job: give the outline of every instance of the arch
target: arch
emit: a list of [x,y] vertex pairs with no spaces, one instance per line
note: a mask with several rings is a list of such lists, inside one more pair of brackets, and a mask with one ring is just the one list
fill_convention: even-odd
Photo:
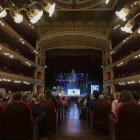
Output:
[[98,50],[102,51],[102,49],[95,47],[83,46],[67,46],[67,48],[64,46],[59,46],[55,47],[52,47],[45,50],[48,51],[56,49],[72,49],[74,47],[74,49],[89,49]]
[[[62,32],[58,31],[60,32],[54,32],[46,34],[43,35],[40,39],[39,46],[43,48],[45,49],[43,50],[58,49],[82,49],[80,48],[85,49],[83,48],[87,49],[87,48],[99,50],[103,51],[102,50],[106,47],[108,46],[107,35],[104,34],[100,32],[96,32],[95,34],[95,32],[85,31],[68,31],[64,32],[64,31]],[[80,42],[79,40],[80,43],[76,44],[74,44],[71,42],[73,44],[67,43],[63,45],[62,43],[60,43],[63,39],[66,40],[63,38],[67,36],[69,36],[68,40],[65,41],[69,41],[69,39],[73,38],[77,39],[78,37],[79,36],[83,36],[83,38]],[[88,43],[81,43],[84,42],[83,40],[86,40],[86,42],[90,42]],[[93,38],[93,42],[92,40],[91,42],[92,39],[91,39],[88,41],[89,38]],[[56,40],[60,41],[58,42],[58,44]],[[95,44],[93,43],[96,42]],[[77,38],[76,37],[77,35]]]
[[104,34],[100,32],[101,33],[94,31],[95,32],[87,31],[63,31],[62,33],[62,29],[61,31],[51,32],[47,32],[43,35],[40,37],[40,43],[43,41],[48,40],[52,38],[66,35],[81,35],[88,36],[101,39],[105,41],[107,41],[107,34]]

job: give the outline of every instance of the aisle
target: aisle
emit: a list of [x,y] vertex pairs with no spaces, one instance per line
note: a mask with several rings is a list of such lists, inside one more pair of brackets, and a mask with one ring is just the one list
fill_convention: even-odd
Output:
[[93,135],[90,133],[90,130],[88,126],[86,121],[80,120],[79,119],[79,110],[76,105],[77,104],[72,104],[68,111],[67,115],[64,119],[62,124],[59,128],[57,134],[54,136],[52,136],[48,139],[53,140],[82,140],[109,140],[108,136],[102,136],[104,135],[100,136],[99,134]]

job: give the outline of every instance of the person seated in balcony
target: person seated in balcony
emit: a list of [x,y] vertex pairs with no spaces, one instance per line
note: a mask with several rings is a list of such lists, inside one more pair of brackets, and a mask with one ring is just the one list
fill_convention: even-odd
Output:
[[115,105],[114,110],[113,109],[114,116],[116,116],[118,108],[123,104],[129,102],[133,102],[134,100],[132,95],[129,91],[125,90],[124,90],[120,92],[120,95],[118,101]]

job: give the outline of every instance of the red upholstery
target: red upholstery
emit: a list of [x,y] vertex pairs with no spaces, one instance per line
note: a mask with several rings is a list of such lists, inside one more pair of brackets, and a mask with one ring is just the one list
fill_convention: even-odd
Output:
[[40,104],[39,104],[42,110],[42,111],[47,113],[48,127],[50,129],[54,128],[56,124],[56,118],[55,105],[53,101],[48,99],[45,100],[40,102]]
[[111,111],[111,105],[108,101],[104,100],[100,100],[96,101],[96,102],[93,108],[93,121],[92,119],[93,123],[93,129],[95,129],[99,127],[106,128],[108,127],[109,123],[108,115]]
[[32,129],[31,116],[32,118],[31,113],[31,109],[25,104],[21,102],[16,102],[9,104],[9,106],[7,108],[5,116],[6,120],[5,131],[6,140],[27,140],[32,138]]
[[0,102],[0,140],[4,140],[4,134],[5,126],[4,128],[5,124],[5,120],[4,113],[4,108],[2,104]]
[[140,140],[140,107],[134,103],[126,103],[122,105],[118,108],[117,115],[117,120],[113,119],[113,117],[111,118],[110,116],[110,128],[111,132],[112,140]]

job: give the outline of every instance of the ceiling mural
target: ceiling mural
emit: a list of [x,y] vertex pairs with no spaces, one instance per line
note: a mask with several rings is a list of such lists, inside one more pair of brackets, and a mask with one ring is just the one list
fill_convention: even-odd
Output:
[[57,10],[64,11],[79,10],[112,10],[118,1],[119,0],[115,0],[109,1],[111,2],[107,5],[105,4],[105,0],[55,0],[57,6]]

